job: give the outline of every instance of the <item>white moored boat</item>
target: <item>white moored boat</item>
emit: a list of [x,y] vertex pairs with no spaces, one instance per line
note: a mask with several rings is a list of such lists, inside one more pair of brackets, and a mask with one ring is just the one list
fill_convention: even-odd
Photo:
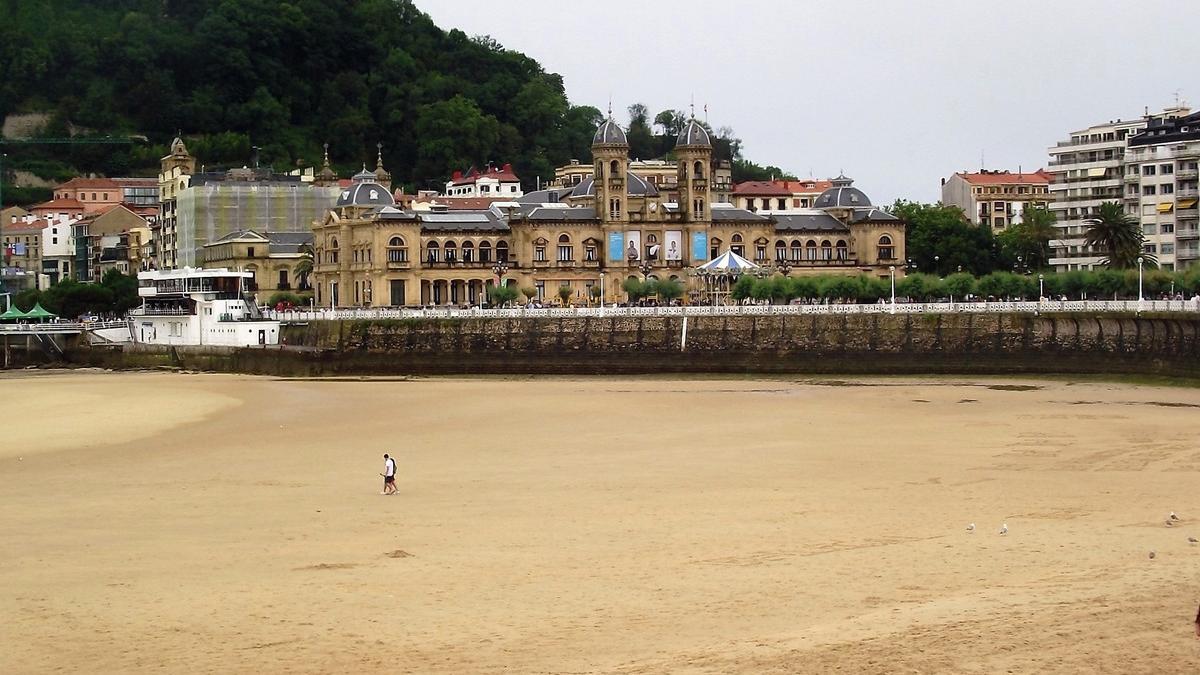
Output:
[[142,306],[130,312],[131,332],[136,343],[167,345],[260,346],[279,344],[281,322],[264,318],[252,297],[246,293],[245,286],[252,273],[215,269],[183,268],[174,270],[138,272],[139,294],[143,302]]

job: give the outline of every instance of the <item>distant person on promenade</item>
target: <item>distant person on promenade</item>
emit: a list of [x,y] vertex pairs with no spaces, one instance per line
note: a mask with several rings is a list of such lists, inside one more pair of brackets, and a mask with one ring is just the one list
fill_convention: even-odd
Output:
[[1200,638],[1200,607],[1198,607],[1197,615],[1195,619],[1195,626],[1197,638]]
[[385,471],[381,474],[384,478],[384,488],[382,494],[395,494],[397,490],[395,483],[395,479],[396,467],[395,460],[385,453],[383,456],[385,460]]

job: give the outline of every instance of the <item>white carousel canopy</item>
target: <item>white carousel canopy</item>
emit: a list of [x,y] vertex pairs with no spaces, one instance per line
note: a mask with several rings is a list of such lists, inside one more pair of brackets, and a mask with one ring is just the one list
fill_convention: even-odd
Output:
[[737,274],[745,273],[758,268],[758,265],[742,257],[731,251],[727,251],[718,257],[698,267],[699,269],[711,272]]

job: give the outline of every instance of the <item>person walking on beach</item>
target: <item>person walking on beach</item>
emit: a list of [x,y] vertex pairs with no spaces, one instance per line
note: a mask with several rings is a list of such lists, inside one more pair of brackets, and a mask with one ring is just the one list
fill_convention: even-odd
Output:
[[395,483],[395,479],[396,467],[395,460],[385,453],[383,456],[385,460],[385,471],[381,474],[384,478],[384,489],[382,494],[395,494],[397,490]]
[[1198,607],[1197,615],[1195,619],[1195,623],[1196,635],[1199,640],[1200,638],[1200,607]]

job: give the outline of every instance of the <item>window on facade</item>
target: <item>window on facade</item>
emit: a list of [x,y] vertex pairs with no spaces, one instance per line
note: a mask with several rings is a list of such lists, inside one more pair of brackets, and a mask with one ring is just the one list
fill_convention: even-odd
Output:
[[538,245],[534,247],[534,262],[546,262],[546,247],[543,245]]
[[408,262],[407,250],[403,238],[396,236],[390,239],[388,243],[387,256],[388,262]]
[[597,246],[593,243],[585,242],[585,261],[589,262],[593,262],[597,260]]
[[805,259],[812,261],[818,259],[818,251],[817,242],[814,240],[808,240],[805,246]]
[[439,260],[439,244],[435,241],[430,241],[427,245],[427,262],[432,263],[437,263]]
[[698,199],[694,201],[693,208],[694,212],[697,217],[703,217],[704,213],[704,203],[702,199]]
[[722,240],[718,238],[714,238],[710,240],[710,259],[716,259],[720,254]]
[[1149,176],[1156,175],[1157,170],[1154,165],[1146,165],[1142,167],[1142,175]]
[[1174,173],[1174,168],[1172,164],[1164,164],[1160,166],[1160,170],[1161,174],[1166,175]]
[[802,259],[803,255],[803,248],[802,243],[798,240],[793,240],[790,244],[790,259],[793,261],[798,261]]
[[782,261],[786,259],[786,243],[782,240],[777,240],[775,243],[775,257],[776,261]]
[[1174,194],[1174,188],[1173,184],[1162,184],[1160,187],[1160,194],[1166,195],[1167,194]]
[[693,174],[694,178],[700,179],[704,178],[703,165],[701,161],[695,161],[693,167]]
[[1160,249],[1160,253],[1165,254],[1174,254],[1174,243],[1162,243]]
[[827,240],[823,240],[821,243],[821,259],[827,261],[832,260],[833,256],[833,251],[831,242]]
[[458,259],[457,252],[457,244],[453,241],[447,241],[443,246],[444,258],[446,262],[454,262]]
[[610,218],[615,219],[619,219],[621,216],[620,199],[610,199],[609,208],[610,214]]
[[487,240],[479,243],[478,250],[479,258],[480,262],[486,263],[491,262],[492,254],[491,244]]
[[571,244],[570,238],[567,234],[563,234],[558,237],[557,256],[557,262],[569,262],[573,260],[573,247]]
[[610,176],[615,178],[620,176],[619,169],[619,164],[618,160],[612,160],[610,163]]
[[327,253],[329,263],[336,264],[339,262],[339,243],[336,238],[332,238],[329,245],[329,249]]
[[1163,223],[1160,227],[1160,232],[1163,234],[1169,234],[1174,233],[1174,223]]
[[1144,244],[1143,249],[1144,253],[1153,254],[1157,253],[1157,245],[1150,243],[1152,244]]
[[787,201],[786,198],[777,198],[777,208],[780,210],[786,210],[787,206],[786,205]]
[[1143,186],[1143,190],[1142,194],[1147,196],[1151,196],[1156,194],[1156,186],[1152,185]]
[[835,247],[835,255],[837,260],[846,260],[848,257],[848,248],[846,242],[843,240],[837,240]]
[[878,241],[878,258],[881,260],[895,260],[895,250],[890,235],[881,235]]
[[509,249],[507,241],[501,241],[496,244],[496,260],[499,262],[508,262],[509,258]]
[[461,246],[461,255],[463,263],[469,263],[474,261],[474,244],[470,241],[464,241]]

